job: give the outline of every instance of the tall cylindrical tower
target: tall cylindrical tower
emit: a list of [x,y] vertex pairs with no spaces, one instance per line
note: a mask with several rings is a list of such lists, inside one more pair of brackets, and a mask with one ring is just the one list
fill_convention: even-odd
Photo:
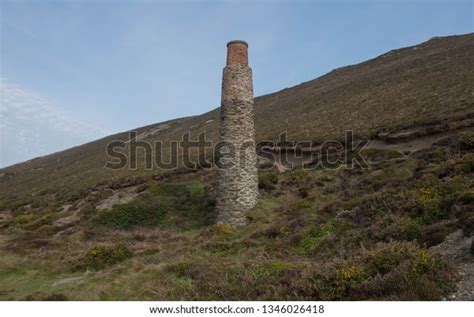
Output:
[[243,41],[232,41],[227,44],[227,64],[223,71],[222,91],[220,121],[220,134],[219,175],[217,195],[218,222],[236,226],[244,225],[246,221],[246,213],[256,205],[258,192],[258,173],[256,165],[257,158],[255,148],[254,113],[252,71],[248,64],[248,44]]

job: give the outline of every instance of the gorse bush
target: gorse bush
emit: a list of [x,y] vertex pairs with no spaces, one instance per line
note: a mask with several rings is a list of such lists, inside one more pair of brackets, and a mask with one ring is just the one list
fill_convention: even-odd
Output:
[[[406,299],[433,300],[437,299],[451,287],[449,270],[439,257],[431,254],[425,249],[420,248],[411,243],[393,243],[389,244],[380,244],[371,251],[361,253],[353,259],[348,261],[337,263],[325,274],[317,274],[314,281],[315,291],[323,298],[328,300],[367,299],[377,299],[384,298],[387,294],[391,294],[392,298],[402,300]],[[436,280],[433,284],[433,276],[437,276]],[[425,287],[414,287],[416,284]]]
[[[323,261],[289,261],[277,260],[261,262],[228,262],[217,264],[205,259],[176,263],[166,267],[166,275],[174,275],[176,279],[183,279],[188,282],[189,288],[180,293],[181,298],[205,300],[249,300],[257,298],[263,300],[282,300],[286,299],[301,300],[374,300],[386,299],[399,300],[436,300],[452,288],[450,271],[441,258],[412,243],[396,243],[379,244],[369,251],[361,250],[348,259],[330,259]],[[175,293],[179,290],[175,289],[170,292]]]
[[303,252],[310,252],[315,249],[322,240],[327,236],[335,230],[331,221],[329,221],[318,226],[314,225],[308,227],[304,230],[303,237],[300,243],[300,247]]
[[471,151],[471,153],[474,149],[474,132],[467,132],[469,133],[462,134],[459,141],[459,150],[463,152]]
[[258,188],[266,191],[270,191],[274,189],[278,181],[278,171],[274,170],[270,170],[268,171],[263,171],[259,173],[258,178]]
[[365,149],[361,151],[362,156],[368,160],[377,162],[378,161],[384,161],[393,159],[402,158],[403,154],[398,151],[392,150],[384,150],[372,148],[368,148],[370,149]]
[[80,262],[78,266],[79,269],[90,269],[99,270],[111,265],[121,262],[131,257],[132,253],[124,244],[119,244],[114,246],[97,246],[90,249],[87,252]]
[[275,277],[283,275],[286,272],[296,269],[299,267],[297,263],[286,262],[280,261],[271,262],[263,263],[258,265],[251,271],[254,278],[259,279],[265,279],[269,277]]
[[149,191],[142,194],[132,201],[128,203],[114,206],[112,209],[101,212],[90,220],[97,224],[120,229],[128,229],[138,225],[149,226],[161,225],[170,226],[177,226],[185,228],[191,228],[203,226],[211,224],[214,220],[216,215],[215,208],[215,199],[213,193],[206,189],[204,185],[200,183],[195,182],[190,184],[174,183],[165,183],[149,187]]
[[450,208],[463,191],[467,190],[469,185],[464,177],[456,177],[448,179],[440,179],[436,178],[430,179],[426,179],[416,182],[407,184],[402,188],[392,188],[375,193],[362,202],[361,208],[369,214],[384,213],[392,212],[405,214],[429,224],[448,218],[450,214]]
[[146,226],[157,225],[163,222],[165,218],[167,203],[164,199],[160,201],[148,194],[145,195],[128,203],[114,206],[111,210],[101,212],[90,220],[95,223],[119,229],[128,229],[137,225],[144,225]]

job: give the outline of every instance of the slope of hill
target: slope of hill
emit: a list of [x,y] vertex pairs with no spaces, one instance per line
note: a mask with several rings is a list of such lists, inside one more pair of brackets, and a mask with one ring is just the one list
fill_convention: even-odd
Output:
[[[291,140],[326,140],[332,138],[340,139],[345,131],[352,130],[361,137],[371,137],[382,131],[392,131],[419,124],[462,118],[474,113],[474,99],[473,95],[474,79],[471,72],[474,64],[474,34],[434,38],[422,44],[389,52],[376,58],[356,65],[339,68],[317,79],[271,94],[255,98],[257,139],[277,140],[279,133],[286,132]],[[49,187],[53,190],[65,189],[69,191],[91,187],[101,180],[116,179],[124,176],[151,175],[150,171],[145,171],[142,166],[136,171],[111,172],[103,168],[107,159],[104,146],[113,140],[126,140],[128,134],[124,132],[68,150],[43,157],[0,170],[0,191],[3,196],[20,196],[26,192],[39,191]],[[194,134],[206,132],[209,138],[215,140],[217,136],[219,111],[217,109],[199,116],[184,118],[136,129],[139,134],[148,131],[157,131],[148,135],[147,140],[179,140],[182,134],[188,131]]]
[[[461,267],[471,267],[472,258],[465,248],[450,262],[430,251],[451,235],[457,235],[460,244],[468,247],[474,224],[473,209],[474,77],[474,34],[431,39],[419,45],[392,51],[369,61],[335,70],[317,79],[255,99],[257,140],[277,140],[279,133],[286,132],[291,140],[320,142],[330,139],[342,139],[345,131],[352,130],[358,138],[372,140],[363,155],[371,162],[370,169],[263,171],[259,174],[260,203],[249,217],[249,226],[235,230],[224,226],[213,226],[214,170],[177,171],[147,170],[141,163],[137,170],[123,169],[114,171],[103,168],[108,158],[104,147],[113,140],[129,140],[126,132],[0,170],[0,299],[46,298],[92,299],[438,299],[455,291],[456,272]],[[167,142],[178,140],[188,131],[193,137],[204,131],[212,141],[217,139],[219,113],[217,109],[202,115],[174,120],[136,129],[140,138],[149,141],[160,140]],[[474,286],[463,279],[463,290],[457,290],[463,299],[472,299]]]

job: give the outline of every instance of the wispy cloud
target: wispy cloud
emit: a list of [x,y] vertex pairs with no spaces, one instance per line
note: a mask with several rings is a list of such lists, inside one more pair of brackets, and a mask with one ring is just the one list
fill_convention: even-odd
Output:
[[73,115],[69,114],[36,93],[24,89],[9,82],[5,79],[0,78],[0,167],[2,167],[29,159],[47,154],[96,139],[107,134],[105,130],[92,124],[75,119]]

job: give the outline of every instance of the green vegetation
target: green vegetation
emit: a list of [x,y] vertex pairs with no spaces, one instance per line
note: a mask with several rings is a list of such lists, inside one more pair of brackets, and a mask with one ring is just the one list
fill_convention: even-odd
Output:
[[[267,171],[260,174],[262,196],[256,208],[249,216],[249,225],[238,229],[215,223],[214,192],[215,173],[203,171],[192,175],[184,174],[170,179],[152,180],[136,185],[138,195],[124,204],[117,204],[110,209],[97,211],[95,207],[120,191],[135,193],[135,189],[100,190],[102,200],[86,198],[84,203],[78,203],[67,210],[60,206],[45,206],[40,213],[33,207],[18,207],[0,236],[0,246],[7,256],[0,264],[3,269],[0,290],[0,299],[113,299],[262,300],[414,300],[438,300],[452,290],[454,273],[441,257],[428,249],[442,242],[448,234],[460,229],[468,236],[474,231],[474,218],[471,212],[474,202],[472,169],[458,166],[471,166],[474,156],[472,152],[458,151],[464,135],[446,145],[437,146],[394,160],[381,160],[370,170],[296,170],[283,173]],[[80,216],[74,226],[58,223],[62,218]],[[386,157],[392,155],[378,151],[377,156]],[[81,289],[77,288],[76,280],[81,280]],[[28,259],[21,261],[18,252]]]
[[96,246],[88,250],[84,257],[80,262],[77,268],[84,269],[90,269],[99,270],[111,265],[118,263],[132,257],[132,253],[124,244],[119,244],[114,246]]
[[205,226],[213,223],[215,216],[214,206],[215,202],[213,195],[200,183],[195,182],[188,184],[165,183],[149,188],[149,192],[143,194],[131,202],[124,204],[116,205],[110,210],[101,212],[92,218],[92,222],[113,228],[124,229],[129,229],[135,226],[172,225],[188,228]]
[[315,249],[322,240],[332,232],[335,230],[331,221],[327,222],[322,224],[318,226],[314,225],[311,225],[305,228],[302,239],[300,243],[301,249],[305,252],[309,252]]
[[153,196],[147,194],[147,197],[141,197],[136,201],[121,205],[114,206],[113,209],[101,212],[90,220],[94,223],[114,228],[123,229],[128,229],[134,226],[141,225],[157,225],[161,223],[165,220],[167,209],[167,201],[156,201]]
[[[216,170],[150,170],[139,164],[137,169],[108,170],[103,167],[107,159],[104,149],[111,140],[128,140],[125,132],[61,152],[3,169],[0,174],[0,300],[378,300],[438,300],[452,292],[455,272],[431,247],[437,246],[456,230],[470,237],[474,231],[474,170],[474,133],[454,132],[472,123],[472,96],[468,79],[473,34],[434,40],[421,45],[422,49],[404,49],[367,62],[336,70],[320,78],[277,93],[256,98],[256,123],[258,140],[274,140],[284,131],[295,141],[342,139],[346,129],[354,129],[358,137],[374,137],[376,141],[387,140],[382,147],[365,149],[362,154],[370,163],[371,169],[298,169],[281,173],[276,170],[261,171],[259,178],[260,200],[254,211],[248,214],[248,225],[239,229],[215,223]],[[180,139],[183,131],[193,130],[192,138],[203,131],[213,140],[217,140],[218,110],[206,114],[137,129],[137,134],[147,134],[146,141],[171,141]],[[421,147],[418,136],[429,136],[434,131],[443,136],[432,146]],[[417,140],[404,149],[400,140]],[[149,133],[160,126],[160,133]]]
[[270,191],[274,189],[278,181],[278,172],[274,170],[269,170],[271,171],[265,171],[259,172],[258,183],[258,188],[266,191]]

